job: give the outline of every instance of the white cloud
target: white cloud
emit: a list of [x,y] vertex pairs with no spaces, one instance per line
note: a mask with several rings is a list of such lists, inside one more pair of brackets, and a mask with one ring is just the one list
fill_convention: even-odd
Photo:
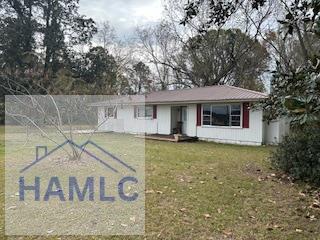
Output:
[[161,19],[162,15],[162,6],[160,1],[150,1],[151,4],[149,5],[134,7],[134,9],[133,16],[137,18],[135,19],[140,19],[143,21],[152,21],[150,22],[158,21]]
[[93,18],[96,22],[109,21],[111,25],[115,28],[117,32],[120,37],[127,36],[131,36],[134,34],[134,30],[138,25],[153,24],[160,21],[162,14],[163,8],[160,0],[80,0],[80,12],[88,17]]

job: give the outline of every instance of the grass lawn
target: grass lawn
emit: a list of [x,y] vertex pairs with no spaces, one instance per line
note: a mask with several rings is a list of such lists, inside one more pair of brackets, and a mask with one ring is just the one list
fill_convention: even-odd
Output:
[[[313,199],[300,193],[304,186],[297,184],[293,184],[275,177],[267,159],[272,149],[271,147],[254,147],[227,145],[202,142],[188,143],[172,143],[152,141],[146,141],[146,235],[142,237],[53,237],[49,238],[41,237],[17,237],[17,239],[320,239],[320,210],[308,208]],[[1,215],[4,215],[4,163],[0,171],[1,183]],[[4,162],[4,143],[3,139],[4,129],[0,128],[0,162]],[[0,240],[4,233],[3,216],[0,228]],[[310,215],[315,215],[316,220],[311,221]]]

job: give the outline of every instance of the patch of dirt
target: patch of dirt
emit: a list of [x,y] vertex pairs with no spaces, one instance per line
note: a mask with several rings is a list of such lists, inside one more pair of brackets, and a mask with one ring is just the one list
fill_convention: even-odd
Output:
[[253,163],[248,163],[250,164],[246,164],[243,171],[248,175],[255,177],[260,182],[264,181],[269,180],[277,182],[281,184],[293,184],[294,180],[293,178],[287,175],[277,171],[273,171],[273,173],[268,172],[264,171],[257,165]]
[[244,172],[247,174],[254,176],[262,176],[264,174],[261,168],[257,165],[253,163],[248,163],[250,164],[246,164],[244,168]]
[[[298,216],[307,218],[311,221],[320,221],[320,188],[310,186],[306,184],[299,185],[298,187],[303,189],[296,195],[292,196],[293,199],[298,199],[301,203],[301,207],[295,209]],[[291,177],[279,171],[273,171],[273,173],[267,172],[260,169],[257,165],[251,163],[244,166],[244,172],[249,175],[255,178],[260,182],[268,181],[272,181],[277,183],[283,185],[293,186],[297,184],[295,180]],[[271,200],[268,201],[272,202]],[[276,200],[279,201],[279,199]]]

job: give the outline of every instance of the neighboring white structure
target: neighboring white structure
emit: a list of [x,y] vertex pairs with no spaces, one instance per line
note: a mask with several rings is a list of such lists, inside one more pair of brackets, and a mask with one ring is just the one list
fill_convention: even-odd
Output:
[[286,119],[282,119],[280,120],[274,120],[269,123],[265,122],[264,135],[264,143],[267,144],[275,145],[281,142],[282,142],[283,138],[289,133],[290,127],[290,121]]
[[276,144],[280,142],[289,129],[288,124],[282,121],[271,122],[270,124],[263,122],[263,111],[250,107],[254,104],[267,97],[266,94],[245,89],[223,85],[209,87],[179,90],[153,92],[144,96],[135,96],[127,97],[117,100],[96,103],[91,105],[98,107],[98,125],[100,131],[109,131],[138,134],[144,133],[149,134],[162,134],[167,135],[175,133],[181,133],[191,137],[197,137],[201,140],[213,141],[217,142],[249,145]]

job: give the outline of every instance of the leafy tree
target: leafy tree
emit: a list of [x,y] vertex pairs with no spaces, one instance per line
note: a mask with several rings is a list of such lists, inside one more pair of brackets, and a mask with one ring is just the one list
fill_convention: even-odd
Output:
[[[280,6],[284,12],[284,16],[277,19],[282,31],[284,49],[288,47],[288,43],[293,41],[289,39],[294,39],[295,44],[295,57],[294,61],[290,60],[287,54],[269,41],[269,43],[277,55],[277,66],[272,81],[272,89],[269,99],[265,102],[264,107],[268,114],[267,119],[274,119],[280,116],[290,116],[293,120],[293,124],[307,125],[312,124],[319,124],[320,120],[320,56],[319,47],[315,49],[311,42],[319,43],[320,31],[320,1],[316,0],[299,0],[295,1],[279,1]],[[185,9],[185,16],[181,23],[184,24],[191,24],[197,17],[200,13],[201,6],[207,6],[204,11],[210,16],[205,23],[200,24],[199,29],[200,32],[207,32],[210,27],[214,26],[223,26],[237,10],[247,2],[243,0],[231,1],[211,1],[192,1],[188,3]],[[268,4],[269,0],[251,0],[251,9],[258,11],[264,6]],[[258,30],[259,36],[265,39],[260,28]],[[254,23],[254,20],[248,16],[248,19]]]
[[44,26],[41,27],[41,31],[44,35],[43,46],[45,49],[44,72],[45,78],[49,74],[53,75],[59,70],[61,62],[67,57],[67,49],[76,45],[89,43],[93,36],[97,31],[93,19],[88,19],[78,13],[78,0],[46,0],[41,5],[43,16]]
[[243,33],[238,29],[221,30],[210,30],[204,35],[198,35],[188,40],[186,45],[183,47],[182,52],[179,56],[179,67],[188,75],[188,79],[192,85],[201,86],[207,86],[219,84],[225,84],[263,91],[264,87],[260,77],[266,71],[268,67],[269,56],[266,48],[254,39]]
[[169,0],[170,3],[165,10],[170,17],[156,26],[142,29],[138,29],[137,33],[142,46],[145,59],[150,63],[155,71],[157,87],[161,89],[166,89],[171,85],[175,88],[187,88],[196,86],[198,87],[219,84],[227,84],[249,88],[255,90],[264,90],[264,85],[262,81],[263,73],[267,70],[270,59],[266,47],[246,32],[238,29],[220,29],[210,30],[205,33],[200,34],[193,29],[193,25],[185,29],[177,25],[175,16],[181,14],[181,8],[178,1]]
[[90,49],[88,53],[85,53],[81,58],[74,61],[74,67],[73,69],[74,73],[74,77],[82,79],[85,83],[91,86],[92,92],[90,93],[99,94],[115,94],[117,89],[117,65],[115,60],[113,56],[109,54],[107,50],[101,47],[95,47]]
[[277,67],[272,80],[272,91],[268,100],[265,102],[264,107],[268,112],[267,119],[273,119],[282,116],[287,116],[291,118],[293,125],[320,125],[320,49],[319,45],[320,29],[319,13],[320,9],[320,1],[300,1],[286,5],[287,13],[284,19],[279,21],[282,26],[286,29],[284,38],[285,46],[291,46],[287,43],[293,42],[288,37],[288,35],[295,39],[293,43],[294,50],[288,49],[290,55],[281,54],[277,63]]
[[131,80],[131,87],[132,93],[136,94],[140,94],[144,92],[150,92],[152,88],[151,83],[151,78],[150,80],[151,74],[151,72],[149,67],[142,62],[141,61],[135,64],[134,64],[131,70],[129,75]]
[[[276,67],[271,84],[271,92],[269,98],[263,103],[263,107],[266,111],[266,119],[270,120],[288,116],[291,120],[292,130],[289,136],[287,136],[272,155],[271,159],[274,165],[297,179],[305,180],[315,184],[319,185],[320,167],[319,156],[320,110],[320,50],[319,46],[320,28],[320,0],[297,0],[295,1],[280,1],[281,6],[285,14],[283,18],[279,19],[281,40],[276,44],[274,34],[271,34],[271,41],[259,31],[259,36],[268,41],[276,55]],[[201,31],[206,32],[208,28],[214,24],[222,26],[235,12],[237,8],[242,5],[245,1],[225,1],[225,5],[218,1],[211,1],[192,1],[187,5],[185,19],[181,22],[188,25],[199,13],[199,6],[205,3],[209,5],[208,12],[212,14],[209,19],[204,25],[200,26]],[[268,0],[251,0],[252,8],[258,10],[268,3]]]
[[[6,85],[5,88],[9,88],[13,91],[19,90],[20,94],[25,92],[25,88],[22,93],[18,86],[23,86],[29,89],[28,94],[33,93],[46,93],[52,90],[57,73],[62,69],[68,66],[70,55],[76,45],[89,44],[92,37],[96,30],[93,20],[80,15],[78,11],[79,5],[79,0],[47,0],[43,1],[33,0],[2,0],[0,4],[2,8],[2,13],[0,19],[0,59],[2,70],[1,75],[2,85]],[[9,79],[11,84],[6,84]]]
[[34,0],[18,1],[8,1],[4,0],[0,2],[0,5],[4,14],[2,15],[0,28],[1,34],[1,45],[2,49],[1,50],[5,52],[6,49],[11,49],[11,57],[16,56],[13,52],[21,52],[19,53],[31,52],[34,48],[35,44],[35,40],[34,33],[36,32],[37,24],[33,17],[34,8],[38,6],[39,2]]

